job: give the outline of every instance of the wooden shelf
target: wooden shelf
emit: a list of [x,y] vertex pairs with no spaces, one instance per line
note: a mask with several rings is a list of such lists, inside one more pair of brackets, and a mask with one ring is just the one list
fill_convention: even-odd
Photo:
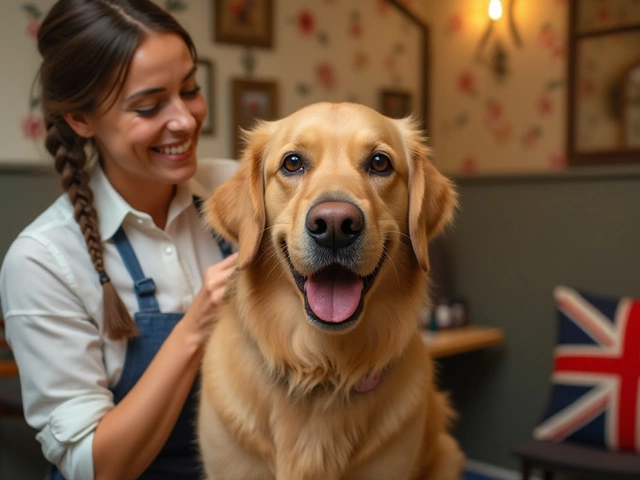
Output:
[[[11,377],[18,376],[18,370],[16,365],[13,359],[9,355],[5,355],[5,352],[9,352],[9,346],[4,336],[4,320],[0,315],[0,377]],[[3,358],[8,357],[10,358]]]
[[422,339],[426,344],[433,358],[440,358],[499,345],[504,342],[504,333],[502,329],[494,327],[476,326],[467,326],[465,327],[455,328],[433,332],[425,330],[421,333]]
[[18,376],[18,370],[16,365],[14,361],[9,359],[4,360],[0,359],[0,377],[14,377]]

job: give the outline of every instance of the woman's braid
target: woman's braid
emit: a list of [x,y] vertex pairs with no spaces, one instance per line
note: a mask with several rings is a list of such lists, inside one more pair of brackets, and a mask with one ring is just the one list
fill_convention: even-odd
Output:
[[89,185],[89,175],[86,170],[87,157],[85,149],[88,140],[76,134],[63,118],[58,118],[47,121],[47,135],[45,141],[46,148],[54,156],[54,165],[61,178],[62,187],[68,195],[74,209],[74,217],[78,224],[84,237],[89,254],[94,267],[98,273],[103,290],[103,304],[104,326],[107,336],[114,340],[130,338],[139,334],[136,326],[105,271],[103,256],[103,250],[101,241],[97,213],[93,204],[93,193]]

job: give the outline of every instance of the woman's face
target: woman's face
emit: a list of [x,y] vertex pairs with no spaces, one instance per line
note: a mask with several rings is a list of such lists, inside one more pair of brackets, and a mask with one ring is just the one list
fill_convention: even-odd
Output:
[[152,34],[143,41],[134,54],[127,77],[114,103],[109,97],[104,104],[109,110],[87,115],[87,123],[100,151],[104,170],[111,183],[125,198],[131,200],[131,196],[142,195],[146,185],[157,187],[159,183],[167,187],[186,181],[196,172],[196,148],[203,122],[207,113],[207,106],[196,82],[196,65],[184,40],[176,34]]

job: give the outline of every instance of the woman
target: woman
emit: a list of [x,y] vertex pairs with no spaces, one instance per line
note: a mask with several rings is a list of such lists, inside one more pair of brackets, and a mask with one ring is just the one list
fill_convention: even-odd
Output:
[[[38,34],[38,48],[43,58],[39,74],[47,132],[45,146],[52,155],[66,193],[20,234],[5,257],[0,276],[0,289],[7,336],[19,367],[26,420],[35,428],[45,457],[53,464],[49,479],[200,479],[193,427],[193,393],[203,346],[213,326],[236,260],[235,254],[226,257],[203,225],[197,209],[198,189],[195,152],[207,107],[196,82],[196,50],[187,32],[168,14],[149,0],[59,0],[44,19]],[[215,165],[213,182],[218,183],[233,172],[232,162]]]

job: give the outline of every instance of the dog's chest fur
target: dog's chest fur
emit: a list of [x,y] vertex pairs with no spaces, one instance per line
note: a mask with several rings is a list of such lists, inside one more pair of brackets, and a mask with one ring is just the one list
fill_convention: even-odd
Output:
[[[386,443],[392,439],[396,445],[398,435],[407,436],[405,449],[417,449],[421,443],[420,428],[411,429],[410,424],[422,424],[421,418],[410,418],[405,415],[421,416],[425,411],[424,392],[428,381],[427,371],[409,367],[423,354],[422,345],[411,342],[404,355],[385,373],[373,392],[337,392],[320,384],[305,394],[292,393],[285,378],[277,378],[269,373],[259,350],[245,335],[237,318],[221,320],[205,359],[205,375],[213,375],[219,380],[208,385],[216,390],[208,392],[207,397],[217,404],[212,406],[225,430],[212,434],[237,444],[239,449],[249,452],[262,462],[265,472],[277,473],[277,479],[352,479],[362,478],[358,472],[364,461],[377,457],[378,469],[388,462],[384,468],[407,472],[402,478],[408,478],[411,465],[397,460],[415,456],[384,455]],[[394,404],[397,414],[371,415],[385,409],[382,401]],[[243,350],[246,354],[240,363],[233,354]],[[225,465],[223,459],[218,464]]]

